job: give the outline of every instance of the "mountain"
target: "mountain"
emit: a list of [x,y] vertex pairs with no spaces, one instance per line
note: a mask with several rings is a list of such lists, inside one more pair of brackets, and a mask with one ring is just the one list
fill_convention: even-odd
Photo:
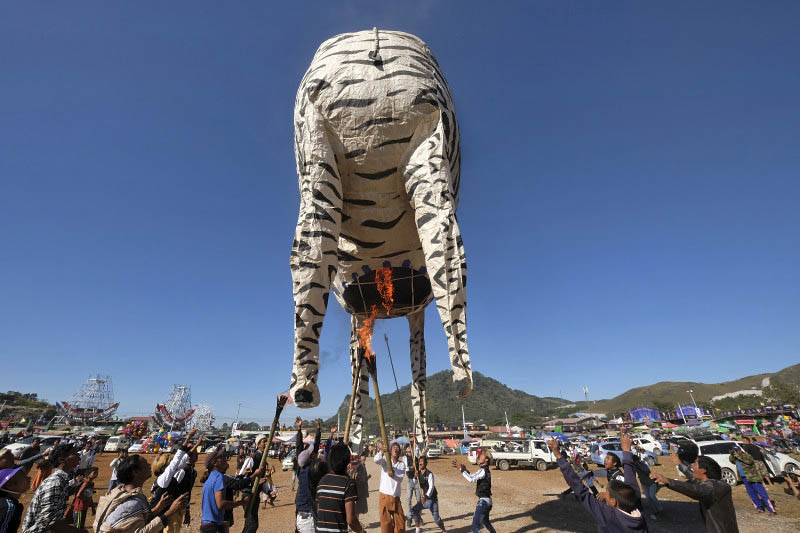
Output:
[[[474,386],[472,395],[464,400],[457,399],[451,371],[445,370],[427,377],[427,424],[460,425],[462,404],[468,421],[476,424],[495,425],[505,425],[504,411],[508,413],[509,424],[524,427],[541,422],[542,418],[551,415],[563,416],[568,413],[588,411],[613,415],[621,413],[638,406],[651,406],[663,410],[675,409],[676,403],[686,404],[691,402],[688,390],[692,390],[695,401],[702,405],[708,405],[713,397],[739,391],[764,388],[767,377],[772,388],[781,383],[795,389],[793,394],[798,394],[796,389],[800,384],[800,363],[775,372],[754,375],[727,382],[708,384],[697,382],[659,382],[655,384],[633,388],[613,398],[587,402],[575,402],[553,397],[540,397],[510,388],[494,379],[473,371]],[[412,422],[410,391],[410,385],[400,388],[400,402],[396,391],[381,395],[386,423],[401,427],[410,427]],[[377,414],[374,400],[370,396],[365,403],[365,419],[367,423],[377,425]],[[338,411],[342,424],[346,420],[349,397],[349,393],[344,399]],[[326,427],[337,421],[335,415],[325,422]],[[750,403],[758,404],[761,398],[750,398]],[[793,396],[780,401],[795,401]],[[734,404],[745,403],[733,399]]]
[[[477,424],[494,425],[505,425],[505,410],[511,425],[527,426],[559,407],[571,404],[566,400],[550,397],[543,398],[510,388],[494,379],[473,371],[474,388],[471,396],[463,400],[458,399],[452,380],[452,371],[446,370],[427,377],[427,421],[429,425],[435,424],[460,425],[462,417],[461,406],[463,405],[467,421]],[[381,394],[385,423],[401,427],[411,427],[413,418],[411,410],[410,385],[401,386],[399,401],[397,391]],[[377,425],[377,413],[374,400],[371,396],[365,403],[365,419],[367,424]],[[344,399],[338,411],[342,425],[346,419],[350,395],[348,394]],[[336,422],[336,414],[325,422],[326,426]]]
[[755,389],[762,390],[765,386],[765,379],[769,378],[769,384],[773,385],[777,382],[795,386],[800,384],[800,363],[773,373],[758,374],[741,378],[736,380],[712,384],[708,384],[696,382],[659,382],[652,385],[637,387],[629,390],[613,398],[601,400],[594,402],[578,402],[578,409],[613,414],[620,413],[636,406],[650,406],[665,410],[674,409],[677,403],[691,403],[690,394],[686,391],[691,390],[695,401],[699,404],[708,404],[713,397],[734,392]]

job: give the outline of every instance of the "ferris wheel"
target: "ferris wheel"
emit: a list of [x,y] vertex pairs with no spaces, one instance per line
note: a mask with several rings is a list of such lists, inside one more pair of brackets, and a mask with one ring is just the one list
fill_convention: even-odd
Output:
[[196,429],[199,432],[207,432],[212,429],[215,418],[212,409],[208,405],[200,404],[194,405],[194,412],[186,424],[186,430]]

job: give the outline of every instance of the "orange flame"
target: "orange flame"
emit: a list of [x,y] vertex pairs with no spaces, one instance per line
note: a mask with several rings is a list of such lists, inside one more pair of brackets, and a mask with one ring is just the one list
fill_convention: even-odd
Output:
[[[392,272],[391,268],[380,268],[376,270],[376,280],[377,288],[382,300],[382,305],[386,311],[387,316],[389,315],[393,305],[393,293]],[[359,345],[364,351],[364,355],[368,361],[374,360],[375,355],[371,347],[371,342],[375,321],[377,317],[378,310],[376,305],[372,305],[370,311],[370,315],[364,319],[362,326],[358,330]]]
[[372,305],[369,317],[366,318],[358,331],[359,343],[360,347],[364,350],[364,355],[368,361],[374,357],[374,353],[371,348],[371,341],[374,325],[378,312],[376,305]]
[[391,268],[385,267],[387,268],[380,268],[376,270],[376,277],[377,289],[381,296],[382,300],[382,304],[386,311],[387,316],[390,314],[393,303],[393,291],[392,272]]

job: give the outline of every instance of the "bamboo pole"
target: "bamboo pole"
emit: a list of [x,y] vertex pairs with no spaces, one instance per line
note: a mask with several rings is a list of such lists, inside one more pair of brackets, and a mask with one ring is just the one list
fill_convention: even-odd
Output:
[[[266,446],[263,452],[258,468],[264,468],[267,463],[267,458],[272,441],[278,425],[280,415],[288,400],[288,396],[283,395],[279,395],[277,399],[275,416],[271,425],[270,431]],[[252,491],[246,507],[245,517],[249,516],[254,502],[258,493],[258,488],[261,482],[260,476],[253,479],[254,481]]]
[[384,421],[384,418],[379,389],[377,377],[376,358],[374,354],[369,360],[368,366],[372,381],[375,395],[376,406],[382,439],[384,443],[388,474],[392,477],[394,476],[391,460],[391,451],[389,447],[389,443]]

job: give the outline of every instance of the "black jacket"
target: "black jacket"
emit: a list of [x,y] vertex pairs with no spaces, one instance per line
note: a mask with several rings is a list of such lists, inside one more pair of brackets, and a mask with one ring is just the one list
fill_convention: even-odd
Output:
[[685,482],[677,480],[669,480],[668,487],[695,500],[699,501],[701,509],[706,525],[707,530],[711,533],[738,533],[738,525],[732,499],[731,486],[721,480],[708,480],[704,482]]

